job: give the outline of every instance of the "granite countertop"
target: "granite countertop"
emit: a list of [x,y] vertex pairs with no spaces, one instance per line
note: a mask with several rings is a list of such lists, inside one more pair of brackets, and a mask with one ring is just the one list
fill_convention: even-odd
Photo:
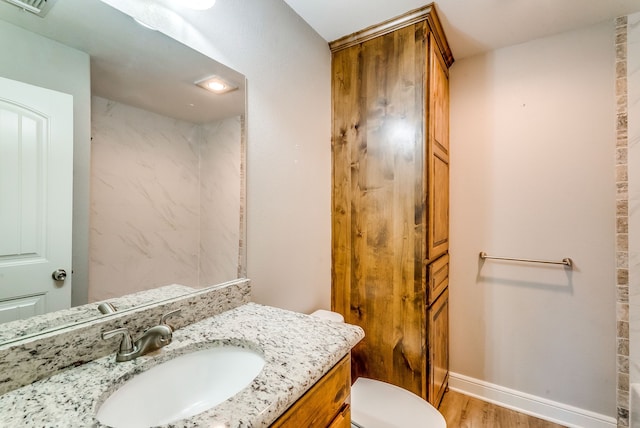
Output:
[[176,356],[196,350],[228,344],[256,349],[263,353],[266,364],[262,371],[247,388],[214,408],[193,417],[166,426],[175,427],[195,427],[212,426],[235,427],[261,427],[268,426],[325,374],[365,336],[360,327],[318,319],[306,315],[253,303],[249,303],[175,331],[172,343],[158,351],[129,362],[115,363],[115,353],[15,390],[0,396],[0,427],[103,427],[94,417],[100,404],[123,383],[133,375]]

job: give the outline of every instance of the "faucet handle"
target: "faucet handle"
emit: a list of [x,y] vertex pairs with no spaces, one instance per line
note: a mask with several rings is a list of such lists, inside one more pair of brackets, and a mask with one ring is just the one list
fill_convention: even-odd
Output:
[[173,326],[170,325],[165,321],[169,318],[173,316],[178,315],[181,313],[181,309],[177,309],[166,313],[161,316],[160,325],[168,325],[173,330],[174,330]]
[[117,335],[123,335],[122,340],[119,349],[119,353],[129,353],[134,351],[133,341],[131,335],[126,327],[122,327],[110,331],[104,332],[101,334],[103,340],[106,340]]

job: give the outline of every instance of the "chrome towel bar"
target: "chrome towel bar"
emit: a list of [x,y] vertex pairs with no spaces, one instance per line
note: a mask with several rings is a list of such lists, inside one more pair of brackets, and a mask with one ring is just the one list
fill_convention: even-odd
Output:
[[504,257],[490,256],[485,252],[480,252],[479,257],[484,260],[487,259],[505,260],[510,261],[515,261],[535,263],[551,264],[564,265],[571,267],[573,266],[573,262],[571,258],[565,258],[560,261],[535,260],[531,259],[526,259],[512,258]]

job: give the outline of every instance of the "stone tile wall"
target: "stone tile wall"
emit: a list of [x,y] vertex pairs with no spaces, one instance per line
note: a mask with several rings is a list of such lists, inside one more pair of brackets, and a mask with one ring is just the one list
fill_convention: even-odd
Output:
[[628,183],[627,109],[627,16],[616,19],[616,90],[617,112],[616,135],[617,139],[616,156],[616,181],[617,189],[616,202],[617,206],[616,217],[616,233],[617,315],[617,427],[629,427],[629,421],[629,259],[628,220],[629,216]]

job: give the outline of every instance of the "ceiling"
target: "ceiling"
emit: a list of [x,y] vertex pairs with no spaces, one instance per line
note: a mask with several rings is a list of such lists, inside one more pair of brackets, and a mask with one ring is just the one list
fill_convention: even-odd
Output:
[[[436,0],[436,7],[455,58],[459,59],[483,52],[590,25],[640,11],[640,0]],[[328,42],[428,4],[430,0],[283,0]]]

